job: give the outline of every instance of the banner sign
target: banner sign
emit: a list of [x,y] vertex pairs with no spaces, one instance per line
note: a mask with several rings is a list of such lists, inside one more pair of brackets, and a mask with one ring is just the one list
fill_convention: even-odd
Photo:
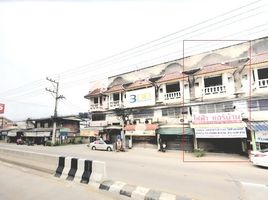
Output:
[[268,132],[255,132],[256,142],[267,143],[268,143]]
[[144,89],[143,89],[126,92],[126,102],[125,106],[128,107],[139,107],[144,106],[155,105],[155,89],[152,87]]
[[241,123],[242,121],[241,113],[237,112],[226,112],[222,113],[218,113],[202,114],[193,114],[192,121],[193,124],[217,124],[234,123]]
[[0,102],[0,114],[3,114],[5,109],[5,104],[1,104]]
[[195,134],[196,138],[247,138],[246,132],[245,128],[240,127],[236,128],[231,128],[232,127],[228,128],[195,128]]

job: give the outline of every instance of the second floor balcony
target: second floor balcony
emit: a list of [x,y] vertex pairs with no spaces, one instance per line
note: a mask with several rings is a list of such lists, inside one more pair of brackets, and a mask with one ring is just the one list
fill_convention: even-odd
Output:
[[175,91],[177,92],[171,92],[164,94],[164,103],[176,103],[182,98],[181,93],[180,91]]
[[90,107],[90,111],[104,111],[106,108],[107,107],[102,104],[91,104]]
[[203,94],[206,96],[211,95],[215,95],[213,96],[217,95],[221,95],[226,93],[227,92],[226,90],[226,86],[224,85],[216,85],[218,86],[205,87],[203,91]]
[[118,100],[116,101],[110,101],[109,104],[109,109],[112,109],[119,108],[123,107],[123,102],[122,102]]

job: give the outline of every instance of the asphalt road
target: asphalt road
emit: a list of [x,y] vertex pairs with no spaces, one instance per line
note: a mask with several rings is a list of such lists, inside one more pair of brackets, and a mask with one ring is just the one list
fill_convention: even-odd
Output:
[[0,200],[36,200],[34,199],[42,200],[54,199],[61,200],[71,200],[75,199],[84,200],[94,199],[99,200],[112,200],[117,198],[108,196],[108,194],[100,191],[94,188],[87,185],[80,185],[82,184],[67,181],[51,177],[51,175],[39,172],[29,169],[18,166],[13,165],[6,163],[0,162],[0,186],[1,184],[0,193]]
[[[69,156],[105,161],[107,166],[108,178],[115,180],[146,187],[180,195],[185,195],[194,199],[201,200],[257,200],[266,200],[268,195],[268,169],[265,169],[253,166],[246,158],[234,155],[218,154],[210,154],[206,157],[211,161],[215,160],[240,161],[238,162],[183,162],[181,152],[170,151],[165,153],[160,153],[153,149],[146,149],[138,148],[124,152],[91,151],[86,145],[76,145],[56,147],[30,146],[19,146],[12,144],[5,144],[1,143],[0,145],[11,148]],[[192,159],[192,157],[185,157],[188,158]]]

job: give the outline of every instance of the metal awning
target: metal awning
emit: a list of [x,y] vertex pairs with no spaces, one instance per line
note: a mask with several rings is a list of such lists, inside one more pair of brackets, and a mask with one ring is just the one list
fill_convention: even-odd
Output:
[[259,122],[247,122],[247,128],[250,130],[255,132],[255,136],[256,142],[264,143],[268,143],[268,122],[266,121],[261,121]]
[[254,122],[247,122],[247,128],[253,131],[258,132],[268,132],[268,121],[262,121],[256,122],[256,121]]
[[230,128],[228,127],[233,128],[242,128],[247,127],[247,124],[244,122],[240,122],[242,123],[230,123],[214,124],[195,124],[191,123],[190,126],[192,128]]
[[157,131],[158,134],[163,135],[192,135],[194,134],[192,129],[191,128],[175,127],[160,127]]
[[27,131],[29,132],[24,132],[24,136],[27,137],[50,137],[50,132],[37,132]]
[[13,131],[9,131],[7,135],[7,136],[12,137],[16,137],[17,136],[17,132]]

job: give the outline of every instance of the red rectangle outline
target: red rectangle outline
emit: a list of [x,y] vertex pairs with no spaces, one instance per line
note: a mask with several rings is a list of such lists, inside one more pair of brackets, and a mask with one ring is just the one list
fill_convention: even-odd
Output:
[[[251,67],[252,49],[252,40],[217,40],[213,39],[215,40],[183,40],[183,72],[185,66],[184,62],[185,54],[184,56],[185,50],[185,42],[194,41],[232,41],[245,42],[249,42],[249,82],[249,103],[251,106]],[[211,160],[201,161],[189,160],[185,160],[185,151],[183,150],[182,159],[182,162],[185,163],[247,163],[251,162],[248,160],[244,161],[236,160],[231,161],[223,160],[219,160],[215,161]],[[181,143],[182,149],[184,149],[184,144],[185,128],[183,123],[183,130],[182,141]],[[251,130],[251,110],[249,110],[249,124]],[[184,109],[184,94],[183,96],[182,105]],[[183,86],[184,84],[184,73],[183,75]],[[183,88],[183,94],[184,92],[184,86]],[[240,44],[242,44],[241,42]],[[235,45],[237,45],[236,43]]]

